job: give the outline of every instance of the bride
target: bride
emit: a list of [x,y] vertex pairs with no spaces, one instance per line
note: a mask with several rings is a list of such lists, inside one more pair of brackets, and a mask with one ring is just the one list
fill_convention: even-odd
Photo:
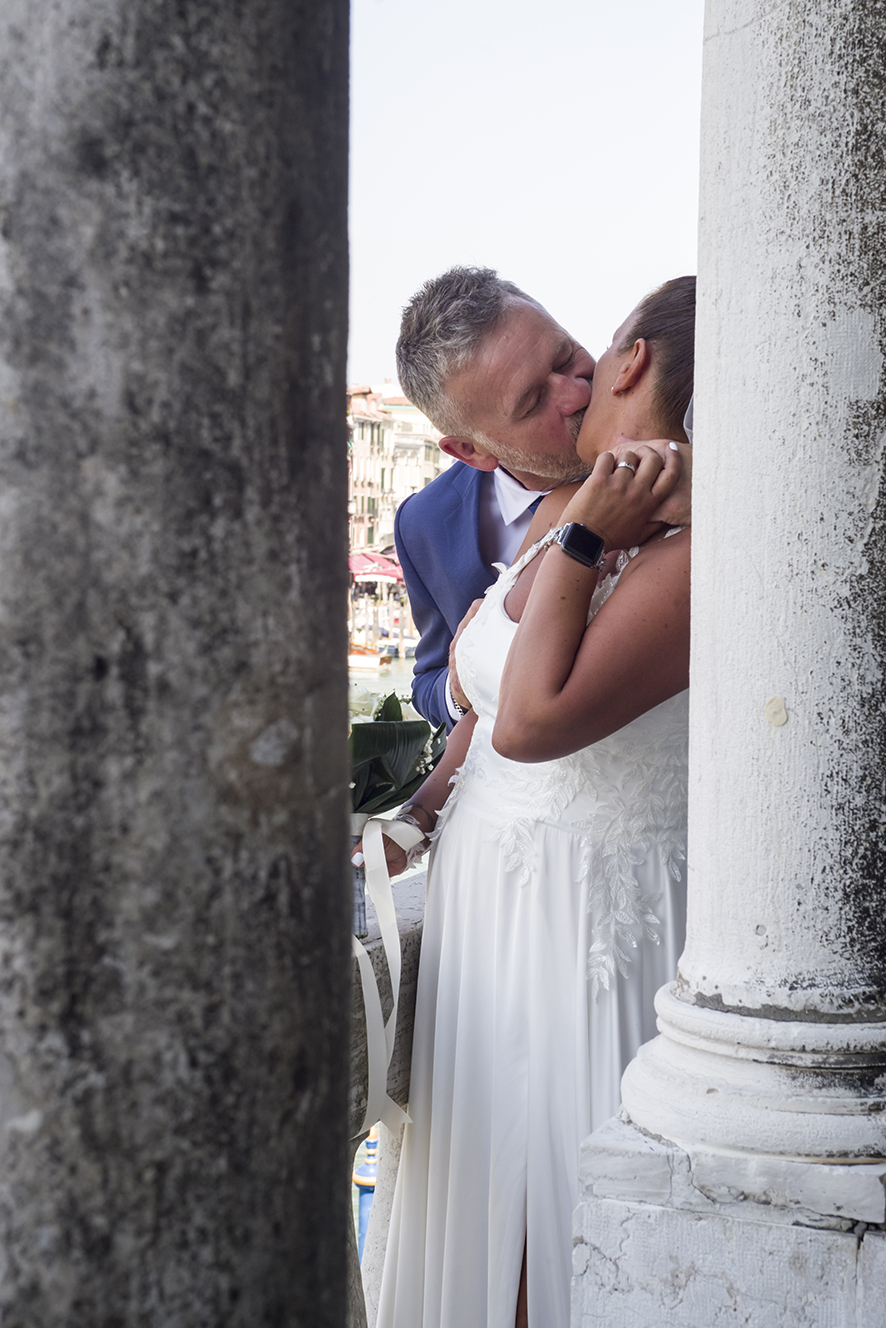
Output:
[[[689,533],[649,523],[677,480],[676,454],[643,441],[679,438],[692,390],[695,278],[679,278],[647,297],[623,323],[597,366],[577,450],[593,469],[588,481],[554,490],[537,509],[524,555],[490,589],[456,642],[457,673],[474,709],[455,727],[443,760],[402,813],[433,838],[415,1017],[410,1103],[381,1292],[378,1328],[568,1328],[572,1215],[578,1197],[579,1146],[586,1135],[618,1110],[620,1075],[641,1042],[655,1035],[652,995],[675,971],[683,936],[689,610]],[[406,867],[401,849],[385,840],[392,872]],[[618,461],[609,450],[622,435]]]

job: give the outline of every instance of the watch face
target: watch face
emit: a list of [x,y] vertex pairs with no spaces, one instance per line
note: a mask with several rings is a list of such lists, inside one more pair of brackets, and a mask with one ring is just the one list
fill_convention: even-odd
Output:
[[596,566],[603,554],[605,545],[603,539],[579,523],[571,523],[562,529],[558,542],[567,554],[587,566]]

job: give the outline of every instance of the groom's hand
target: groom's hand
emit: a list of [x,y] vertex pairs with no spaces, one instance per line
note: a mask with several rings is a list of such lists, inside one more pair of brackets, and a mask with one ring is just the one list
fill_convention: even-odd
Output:
[[[665,460],[667,451],[676,451],[680,465],[679,477],[673,490],[651,517],[651,522],[666,524],[670,526],[691,526],[691,514],[692,445],[677,443],[666,439],[644,440],[642,446],[652,448]],[[611,449],[618,461],[626,451],[635,451],[640,444],[621,435]]]

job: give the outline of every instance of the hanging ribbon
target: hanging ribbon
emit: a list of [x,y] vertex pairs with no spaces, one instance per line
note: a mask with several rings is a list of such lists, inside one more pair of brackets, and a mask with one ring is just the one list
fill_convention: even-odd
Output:
[[401,976],[401,948],[390,878],[385,857],[383,835],[387,836],[407,852],[421,842],[424,836],[421,830],[407,822],[372,818],[366,822],[363,832],[363,849],[367,887],[376,911],[391,982],[393,1002],[389,1018],[384,1022],[377,981],[369,955],[356,936],[352,936],[352,951],[358,962],[364,1006],[368,1060],[368,1089],[366,1113],[358,1134],[363,1134],[380,1120],[393,1132],[411,1119],[387,1094],[387,1078],[395,1043]]

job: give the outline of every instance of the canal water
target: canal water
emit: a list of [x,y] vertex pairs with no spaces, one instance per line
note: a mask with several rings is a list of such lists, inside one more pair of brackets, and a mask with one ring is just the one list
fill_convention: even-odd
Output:
[[382,696],[395,692],[399,696],[409,698],[411,693],[414,659],[393,659],[389,664],[376,669],[368,670],[352,669],[348,672],[350,680],[370,692]]

